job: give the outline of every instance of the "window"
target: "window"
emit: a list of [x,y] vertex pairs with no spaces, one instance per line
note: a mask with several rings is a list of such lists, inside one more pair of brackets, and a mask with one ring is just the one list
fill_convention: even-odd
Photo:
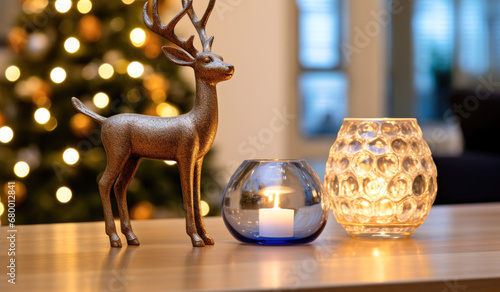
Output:
[[500,70],[500,1],[494,0],[418,0],[413,2],[412,23],[413,63],[414,67],[413,80],[415,91],[415,115],[422,120],[440,120],[447,109],[449,94],[452,87],[474,86],[479,76],[487,76],[491,73],[498,74]]
[[344,7],[345,0],[297,0],[299,12],[299,62],[301,70],[298,82],[301,107],[301,126],[302,134],[308,137],[324,134],[337,133],[347,112],[347,101],[348,81],[343,69],[343,62],[340,49],[342,40],[345,36],[342,30],[343,17],[341,12]]

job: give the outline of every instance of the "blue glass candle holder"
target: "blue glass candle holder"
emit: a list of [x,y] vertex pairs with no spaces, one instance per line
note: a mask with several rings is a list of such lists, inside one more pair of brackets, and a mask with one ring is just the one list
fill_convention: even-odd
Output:
[[222,212],[223,219],[230,233],[237,239],[246,243],[270,245],[285,245],[311,242],[319,236],[327,222],[329,211],[329,200],[319,177],[305,160],[245,160],[239,167],[231,178],[223,193]]

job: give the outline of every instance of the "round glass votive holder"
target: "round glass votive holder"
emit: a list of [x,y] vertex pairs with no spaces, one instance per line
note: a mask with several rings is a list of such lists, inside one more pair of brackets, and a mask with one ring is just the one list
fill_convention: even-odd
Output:
[[319,177],[305,160],[245,160],[232,176],[223,193],[222,206],[222,214],[226,227],[235,238],[246,243],[269,245],[285,245],[311,242],[319,236],[327,222],[329,210],[329,200]]
[[378,238],[400,238],[409,237],[425,220],[435,199],[437,191],[437,171],[428,146],[422,137],[422,133],[415,119],[345,119],[336,140],[331,148],[328,161],[326,165],[325,186],[330,197],[333,212],[337,220],[351,236]]

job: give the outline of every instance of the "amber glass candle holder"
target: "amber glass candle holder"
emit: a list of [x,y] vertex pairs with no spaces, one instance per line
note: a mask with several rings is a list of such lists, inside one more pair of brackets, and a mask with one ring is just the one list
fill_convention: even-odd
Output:
[[338,222],[353,236],[383,238],[401,238],[410,236],[425,220],[435,199],[437,191],[437,171],[428,146],[422,137],[422,133],[415,119],[345,119],[336,140],[331,149],[326,167],[325,185],[330,197],[333,212]]
[[227,228],[234,237],[242,242],[265,245],[285,245],[311,242],[319,236],[326,224],[330,207],[328,197],[321,181],[318,176],[305,160],[245,160],[232,176],[224,191],[222,206],[222,216]]

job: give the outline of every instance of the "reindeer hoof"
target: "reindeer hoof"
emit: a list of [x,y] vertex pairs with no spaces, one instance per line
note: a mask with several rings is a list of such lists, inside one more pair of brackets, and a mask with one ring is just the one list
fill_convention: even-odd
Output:
[[193,247],[204,247],[205,245],[204,241],[202,240],[198,234],[195,234],[191,236],[192,243]]
[[214,245],[215,242],[214,241],[208,234],[202,234],[203,242],[204,240],[205,245]]
[[119,239],[117,240],[110,240],[110,243],[111,247],[121,248],[122,246],[121,240]]
[[137,246],[141,244],[140,243],[138,239],[136,238],[134,239],[132,239],[127,241],[128,243],[128,245],[133,245]]

